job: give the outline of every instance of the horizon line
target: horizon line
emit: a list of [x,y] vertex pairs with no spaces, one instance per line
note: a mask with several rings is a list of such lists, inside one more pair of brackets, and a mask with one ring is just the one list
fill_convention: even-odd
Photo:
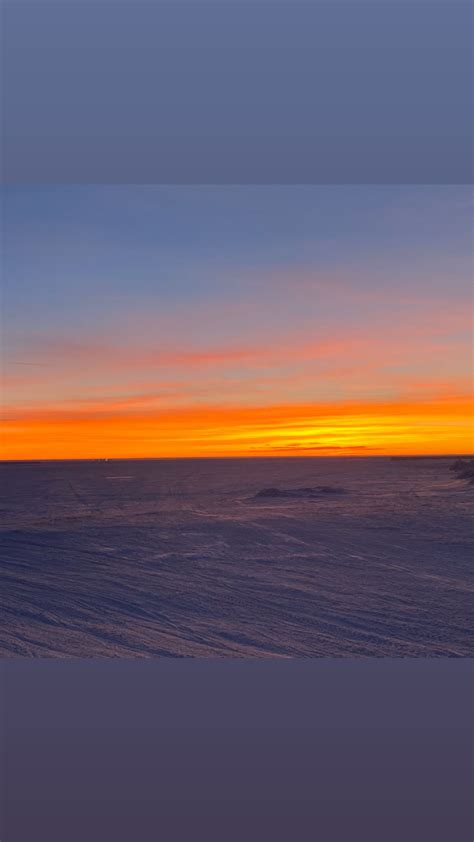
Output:
[[391,454],[289,454],[282,455],[272,454],[213,456],[183,456],[103,457],[88,457],[13,459],[0,459],[0,464],[31,463],[60,462],[149,461],[180,461],[223,460],[296,459],[392,459],[403,460],[426,459],[443,459],[474,458],[474,453],[463,453],[441,454],[437,453]]

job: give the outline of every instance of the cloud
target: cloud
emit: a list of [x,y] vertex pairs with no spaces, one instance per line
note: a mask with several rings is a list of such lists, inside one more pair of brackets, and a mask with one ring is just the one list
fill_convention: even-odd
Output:
[[469,395],[425,395],[423,399],[396,401],[348,401],[314,404],[259,406],[204,406],[129,408],[74,407],[33,409],[12,408],[4,415],[2,449],[2,458],[65,458],[213,456],[284,454],[290,455],[309,451],[329,454],[362,452],[381,453],[438,453],[467,452],[472,449],[472,401]]

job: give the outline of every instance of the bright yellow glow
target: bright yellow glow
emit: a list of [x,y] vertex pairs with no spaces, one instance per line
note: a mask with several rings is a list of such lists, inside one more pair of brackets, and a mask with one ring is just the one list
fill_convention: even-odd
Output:
[[40,459],[182,457],[320,455],[393,455],[469,453],[473,451],[473,403],[469,396],[445,397],[415,401],[371,402],[255,407],[197,407],[156,410],[110,410],[106,402],[93,410],[57,409],[27,410],[11,407],[5,418],[0,448],[0,458],[7,460]]

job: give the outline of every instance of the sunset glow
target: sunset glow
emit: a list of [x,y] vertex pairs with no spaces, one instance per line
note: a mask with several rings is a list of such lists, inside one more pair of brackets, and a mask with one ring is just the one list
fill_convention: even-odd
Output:
[[4,458],[15,459],[121,458],[221,456],[351,455],[411,454],[425,453],[428,441],[431,453],[468,453],[472,447],[472,404],[466,397],[416,403],[368,404],[342,404],[314,406],[280,406],[261,408],[226,408],[209,406],[205,409],[173,410],[127,413],[97,409],[92,412],[79,412],[71,410],[14,415],[6,420]]
[[347,189],[228,188],[67,188],[6,191],[6,273],[2,332],[3,426],[0,459],[45,459],[320,455],[449,454],[473,451],[471,249],[467,193],[460,189]]

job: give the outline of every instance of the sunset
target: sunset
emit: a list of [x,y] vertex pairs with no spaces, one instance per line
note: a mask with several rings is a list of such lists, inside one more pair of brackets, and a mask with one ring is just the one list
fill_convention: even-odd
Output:
[[63,459],[228,456],[357,455],[418,454],[429,452],[435,454],[469,453],[472,448],[472,402],[466,397],[429,398],[419,401],[370,404],[369,402],[234,408],[220,405],[203,408],[143,410],[151,399],[139,396],[134,400],[100,402],[57,409],[53,408],[27,413],[13,410],[5,425],[5,459]]
[[474,504],[473,0],[1,0],[0,363],[0,842],[472,842],[472,719]]
[[473,533],[468,509],[474,488],[471,193],[457,186],[122,186],[9,187],[5,192],[5,238],[2,355],[1,509],[7,561],[3,580],[15,622],[4,626],[4,651],[18,655],[76,656],[297,657],[463,656],[469,650],[467,614],[470,603],[463,555]]
[[3,428],[0,457],[5,460],[251,456],[460,454],[472,452],[472,319],[470,191],[460,187],[73,187],[13,188],[5,191],[6,252],[2,334]]

